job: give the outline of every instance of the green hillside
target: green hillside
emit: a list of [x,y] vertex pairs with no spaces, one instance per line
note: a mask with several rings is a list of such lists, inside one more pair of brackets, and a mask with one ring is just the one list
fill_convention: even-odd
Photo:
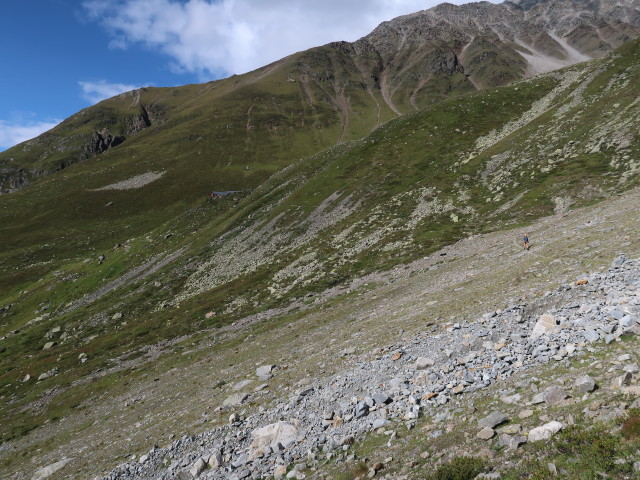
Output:
[[[76,115],[31,145],[15,147],[1,155],[19,165],[54,170],[57,163],[66,168],[36,179],[22,190],[0,197],[0,337],[0,401],[3,441],[20,439],[33,430],[71,415],[88,400],[125,387],[127,368],[112,370],[114,364],[142,356],[147,345],[163,345],[167,369],[182,362],[180,355],[194,339],[255,314],[278,308],[292,315],[314,295],[333,287],[347,288],[354,278],[410,262],[475,234],[528,225],[532,220],[621,194],[638,183],[640,147],[639,123],[640,42],[634,40],[605,58],[503,87],[463,94],[463,87],[421,110],[396,118],[370,85],[359,76],[337,45],[306,52],[252,73],[209,84],[169,89],[150,88],[135,94],[118,96]],[[92,158],[79,158],[72,148],[106,122],[112,137],[125,136],[124,142]],[[129,190],[101,188],[151,172],[162,174],[156,181]],[[128,129],[143,104],[151,124],[132,135]],[[58,145],[67,146],[35,164],[27,152],[43,152]],[[239,191],[210,201],[209,191]],[[237,348],[237,339],[216,348]],[[5,467],[15,466],[16,458],[7,460]],[[84,353],[91,361],[78,362]]]

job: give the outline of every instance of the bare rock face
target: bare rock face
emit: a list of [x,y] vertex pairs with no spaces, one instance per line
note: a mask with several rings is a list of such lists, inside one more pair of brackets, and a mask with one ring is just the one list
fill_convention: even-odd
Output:
[[[472,3],[459,6],[445,3],[427,10],[404,16],[383,23],[365,38],[380,55],[384,64],[398,66],[400,58],[409,67],[414,57],[408,52],[439,52],[440,64],[464,73],[477,85],[490,86],[487,82],[506,83],[520,77],[541,73],[603,55],[627,41],[640,35],[640,1],[611,0],[597,3],[588,3],[575,0],[543,1],[531,0],[514,0],[498,4],[486,2]],[[492,58],[492,69],[501,71],[500,75],[494,77],[481,58]],[[444,61],[451,54],[455,56],[456,62]],[[432,65],[424,71],[436,72]]]

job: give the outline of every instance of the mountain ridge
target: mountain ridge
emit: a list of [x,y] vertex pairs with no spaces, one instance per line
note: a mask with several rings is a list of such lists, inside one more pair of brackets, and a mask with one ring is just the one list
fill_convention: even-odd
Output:
[[[59,171],[76,162],[96,157],[151,126],[152,120],[167,119],[170,112],[180,117],[190,103],[181,104],[195,87],[204,102],[216,102],[240,89],[257,86],[272,78],[265,86],[272,90],[273,80],[286,81],[277,72],[287,66],[286,83],[296,88],[284,89],[284,95],[303,95],[303,106],[291,111],[285,125],[295,129],[293,118],[336,130],[333,144],[360,137],[388,119],[423,107],[446,96],[504,84],[602,55],[640,34],[640,5],[637,0],[622,0],[586,3],[574,0],[547,2],[491,4],[487,2],[460,5],[444,4],[383,23],[357,42],[336,42],[295,54],[253,72],[200,86],[159,89],[140,89],[86,108],[46,134],[0,153],[0,193],[16,192],[37,177]],[[261,128],[276,132],[283,119],[281,113],[262,106],[269,118]],[[209,130],[226,126],[253,110],[249,105],[218,126],[210,125]],[[195,124],[191,130],[205,132],[205,127]],[[331,145],[326,138],[319,147]],[[245,122],[248,131],[252,126],[250,119]],[[217,94],[206,94],[214,90],[222,91]],[[126,104],[129,95],[133,97],[130,104]],[[152,90],[155,96],[143,95]]]

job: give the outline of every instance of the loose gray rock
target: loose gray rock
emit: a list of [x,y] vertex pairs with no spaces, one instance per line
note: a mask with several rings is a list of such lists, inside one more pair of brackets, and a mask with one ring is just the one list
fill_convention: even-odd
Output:
[[502,412],[494,411],[486,417],[478,421],[478,427],[483,428],[488,427],[492,429],[497,426],[509,420],[508,416]]
[[205,470],[206,466],[206,462],[201,458],[200,457],[192,467],[189,472],[192,477],[196,478]]
[[626,315],[620,319],[619,322],[619,326],[624,330],[634,327],[637,323],[635,318],[631,315]]
[[600,336],[595,330],[591,329],[583,331],[583,336],[586,342],[593,343],[599,340]]
[[543,394],[543,399],[545,403],[549,406],[554,406],[560,404],[564,399],[568,397],[567,393],[566,393],[562,387],[558,386],[552,386],[547,388]]
[[261,366],[256,369],[256,375],[260,377],[262,377],[269,376],[274,369],[276,367],[273,365],[263,365],[265,366]]
[[584,375],[577,378],[574,385],[577,391],[582,394],[588,393],[593,391],[596,387],[596,383],[594,379],[588,375]]
[[248,394],[244,393],[235,393],[237,394],[233,394],[226,398],[223,402],[223,406],[237,406],[241,404],[248,398]]
[[392,399],[387,395],[383,393],[376,393],[372,395],[373,400],[374,400],[376,405],[383,405],[388,404],[392,402]]
[[552,315],[548,314],[541,315],[530,334],[530,338],[534,340],[542,336],[547,334],[556,333],[560,328],[560,320]]
[[633,377],[632,373],[628,372],[625,372],[624,374],[615,378],[613,384],[615,388],[620,388],[624,386],[629,386],[631,383]]
[[251,434],[252,441],[250,447],[252,453],[267,446],[270,446],[275,449],[280,445],[285,448],[289,447],[292,443],[296,442],[298,438],[298,430],[293,424],[286,422],[278,422],[253,430]]
[[534,442],[539,441],[546,440],[550,438],[556,433],[564,428],[564,427],[561,423],[556,421],[553,421],[533,429],[529,432],[528,439],[529,442]]
[[418,370],[423,370],[434,366],[435,365],[435,361],[429,358],[423,357],[418,357],[415,364],[415,368]]
[[492,438],[495,434],[495,430],[492,428],[487,426],[482,429],[476,436],[480,439],[484,440],[488,440]]
[[222,456],[219,450],[211,454],[208,460],[208,464],[212,469],[216,469],[223,465],[223,461]]
[[241,390],[247,386],[251,383],[251,380],[244,380],[238,382],[233,386],[233,390],[236,391],[237,391]]

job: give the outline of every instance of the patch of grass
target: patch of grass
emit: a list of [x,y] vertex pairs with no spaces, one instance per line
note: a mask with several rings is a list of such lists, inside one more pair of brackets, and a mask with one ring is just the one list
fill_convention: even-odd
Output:
[[472,480],[486,468],[486,464],[482,459],[474,457],[457,457],[445,464],[438,467],[434,473],[425,477],[425,480]]
[[634,440],[640,440],[640,409],[630,409],[627,413],[626,419],[623,422],[621,428],[621,433],[625,439]]
[[[531,460],[516,469],[506,472],[502,478],[512,480],[525,478],[535,480],[549,479],[549,471],[548,464],[553,462],[562,478],[580,480],[595,480],[600,479],[604,476],[614,478],[629,478],[633,471],[631,459],[640,445],[636,438],[627,438],[624,434],[616,433],[611,424],[596,424],[592,426],[585,424],[570,427],[560,433],[548,444],[534,446],[536,460]],[[634,413],[632,418],[637,418]]]

